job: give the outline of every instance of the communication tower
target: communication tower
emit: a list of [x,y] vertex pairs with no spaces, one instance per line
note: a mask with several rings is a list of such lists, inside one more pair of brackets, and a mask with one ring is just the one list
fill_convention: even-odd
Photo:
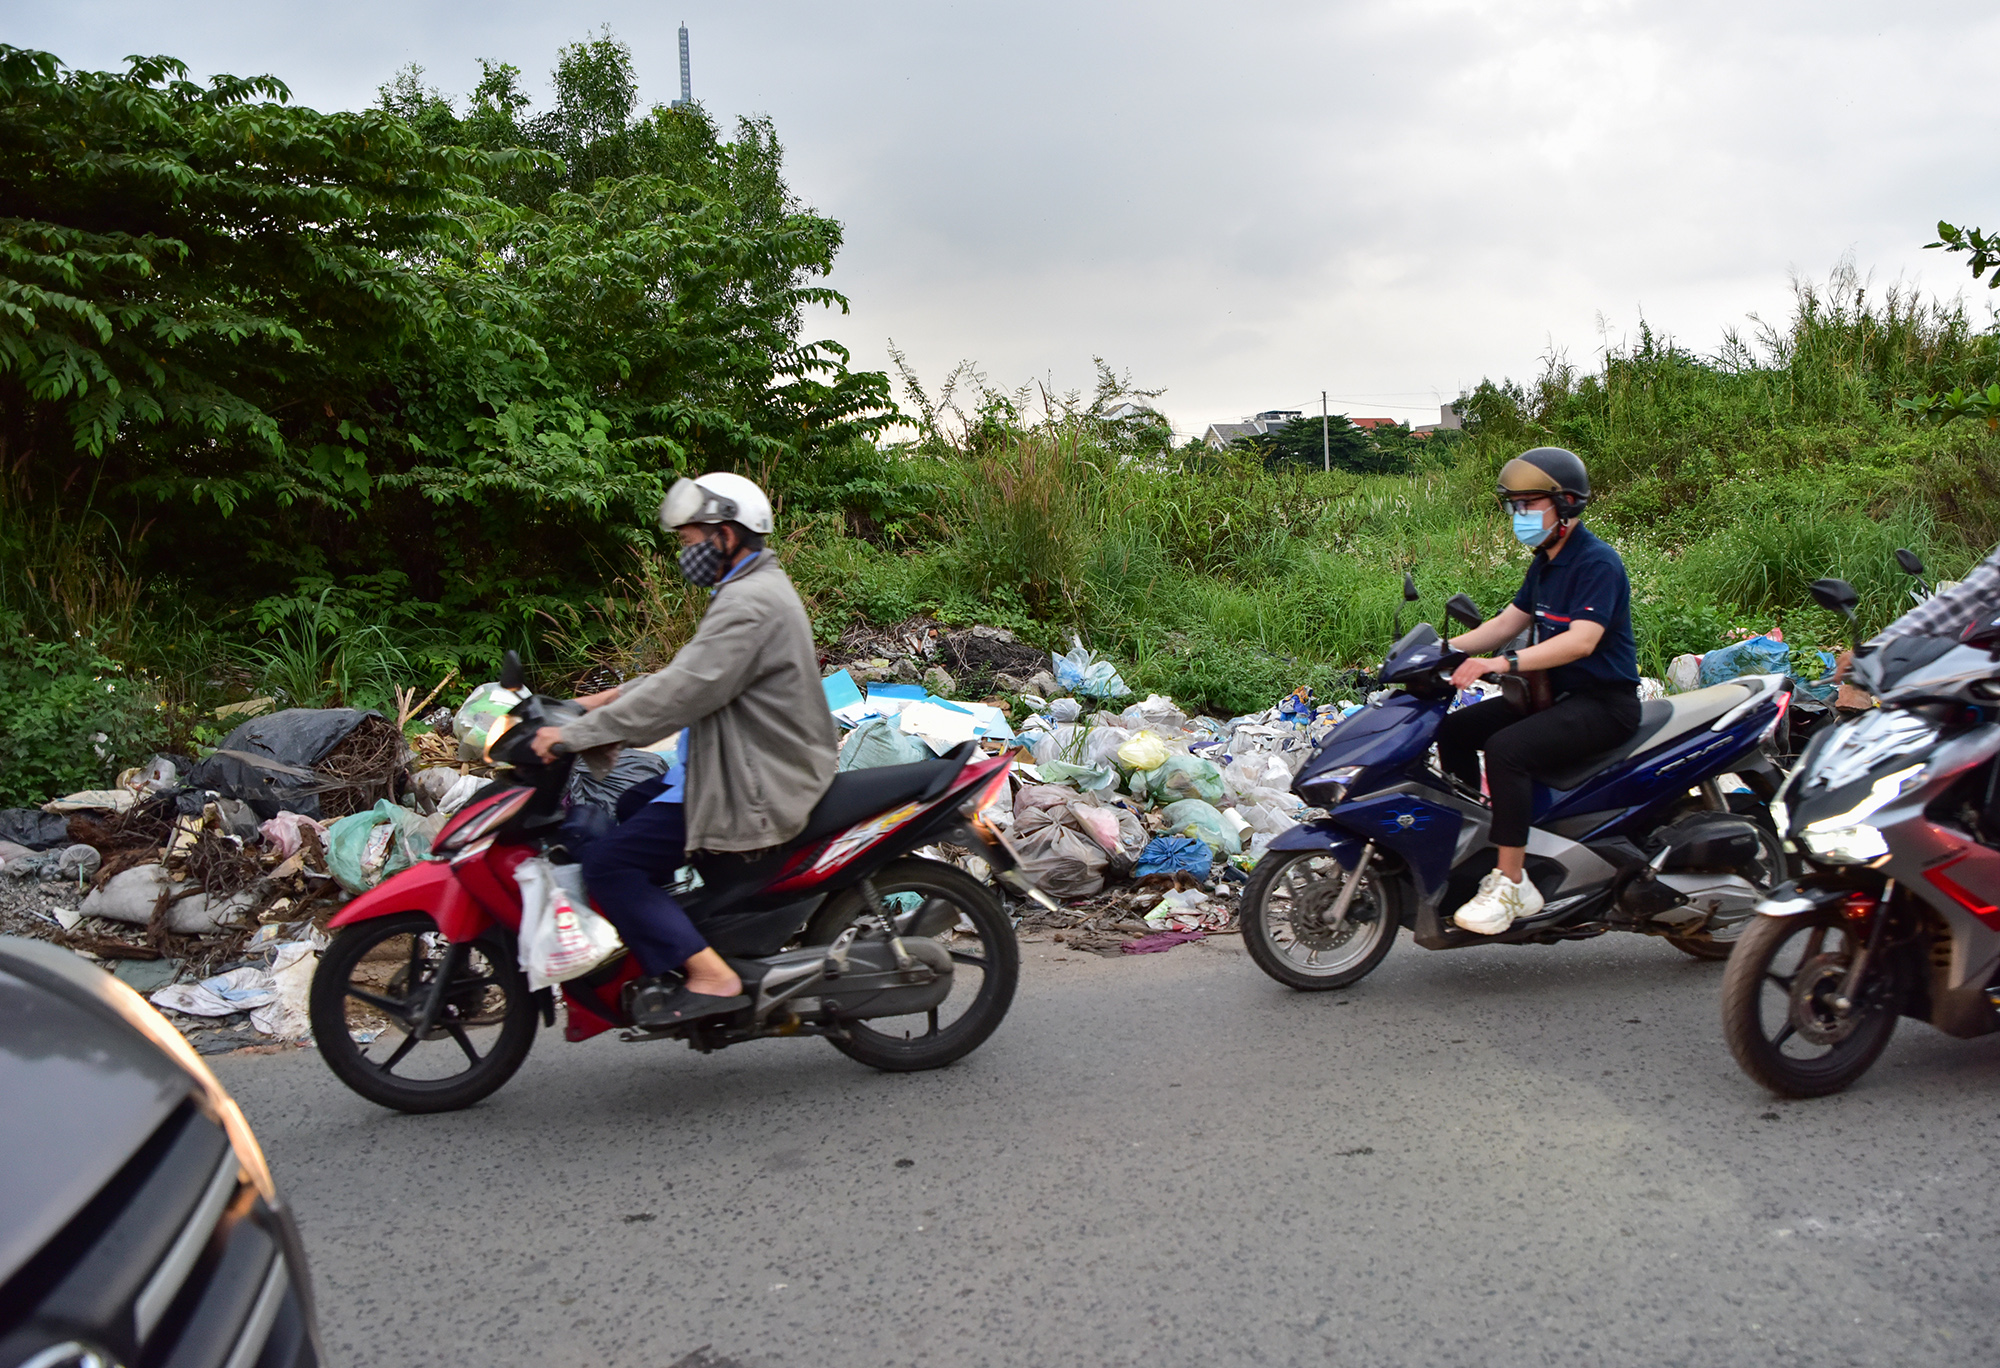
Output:
[[679,43],[681,98],[673,102],[672,107],[676,108],[691,105],[691,76],[689,52],[689,31],[684,21],[679,27]]

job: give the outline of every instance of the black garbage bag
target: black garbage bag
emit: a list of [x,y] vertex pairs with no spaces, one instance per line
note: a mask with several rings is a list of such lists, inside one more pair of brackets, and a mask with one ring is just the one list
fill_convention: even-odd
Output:
[[198,763],[189,779],[190,787],[246,802],[265,821],[286,810],[320,820],[320,795],[326,783],[313,768],[368,718],[381,716],[377,712],[352,709],[289,709],[245,722],[232,731],[214,753]]
[[68,835],[68,820],[66,816],[46,813],[33,809],[0,809],[0,841],[6,841],[37,851],[70,845]]
[[597,808],[615,819],[619,797],[635,785],[661,776],[668,770],[668,760],[664,755],[646,750],[624,749],[616,758],[609,773],[601,779],[592,774],[588,765],[580,762],[574,767],[564,795],[572,807],[588,806]]

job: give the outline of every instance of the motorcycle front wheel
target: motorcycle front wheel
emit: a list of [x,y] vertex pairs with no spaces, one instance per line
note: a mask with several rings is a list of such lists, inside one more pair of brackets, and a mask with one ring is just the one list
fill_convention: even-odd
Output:
[[1863,939],[1836,907],[1788,917],[1757,916],[1741,935],[1724,975],[1723,1024],[1729,1047],[1744,1072],[1774,1094],[1798,1098],[1821,1096],[1844,1090],[1872,1066],[1892,1036],[1898,1017],[1892,984],[1881,969],[1868,974],[1856,988],[1852,1008],[1843,1013],[1834,1005]]
[[1240,922],[1246,950],[1260,969],[1276,981],[1305,992],[1348,987],[1373,971],[1392,947],[1398,927],[1398,910],[1384,876],[1371,864],[1338,927],[1325,923],[1349,874],[1347,868],[1325,851],[1266,853],[1252,872],[1241,899]]
[[[508,941],[486,936],[463,947],[452,947],[426,914],[408,911],[343,927],[323,952],[309,991],[309,1015],[320,1056],[343,1082],[366,1099],[406,1113],[433,1113],[468,1107],[502,1086],[520,1066],[532,1045],[536,1028],[534,1003]],[[412,1029],[446,967],[451,972],[433,1025],[419,1037]]]

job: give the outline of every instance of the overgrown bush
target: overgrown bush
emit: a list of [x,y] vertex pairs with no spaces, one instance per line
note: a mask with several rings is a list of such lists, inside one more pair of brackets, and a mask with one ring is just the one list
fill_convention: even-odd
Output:
[[0,615],[0,708],[5,708],[5,724],[0,726],[0,806],[31,806],[70,792],[108,786],[122,765],[143,762],[162,737],[159,697],[91,641],[79,637],[53,640],[29,635],[18,615]]

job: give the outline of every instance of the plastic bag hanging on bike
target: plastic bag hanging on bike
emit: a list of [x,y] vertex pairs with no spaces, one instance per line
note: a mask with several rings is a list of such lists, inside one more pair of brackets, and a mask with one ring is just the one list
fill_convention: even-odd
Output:
[[518,944],[520,962],[532,991],[584,975],[611,959],[624,948],[615,928],[590,907],[582,885],[579,865],[554,866],[542,858],[525,859],[514,873],[522,895],[522,915]]

